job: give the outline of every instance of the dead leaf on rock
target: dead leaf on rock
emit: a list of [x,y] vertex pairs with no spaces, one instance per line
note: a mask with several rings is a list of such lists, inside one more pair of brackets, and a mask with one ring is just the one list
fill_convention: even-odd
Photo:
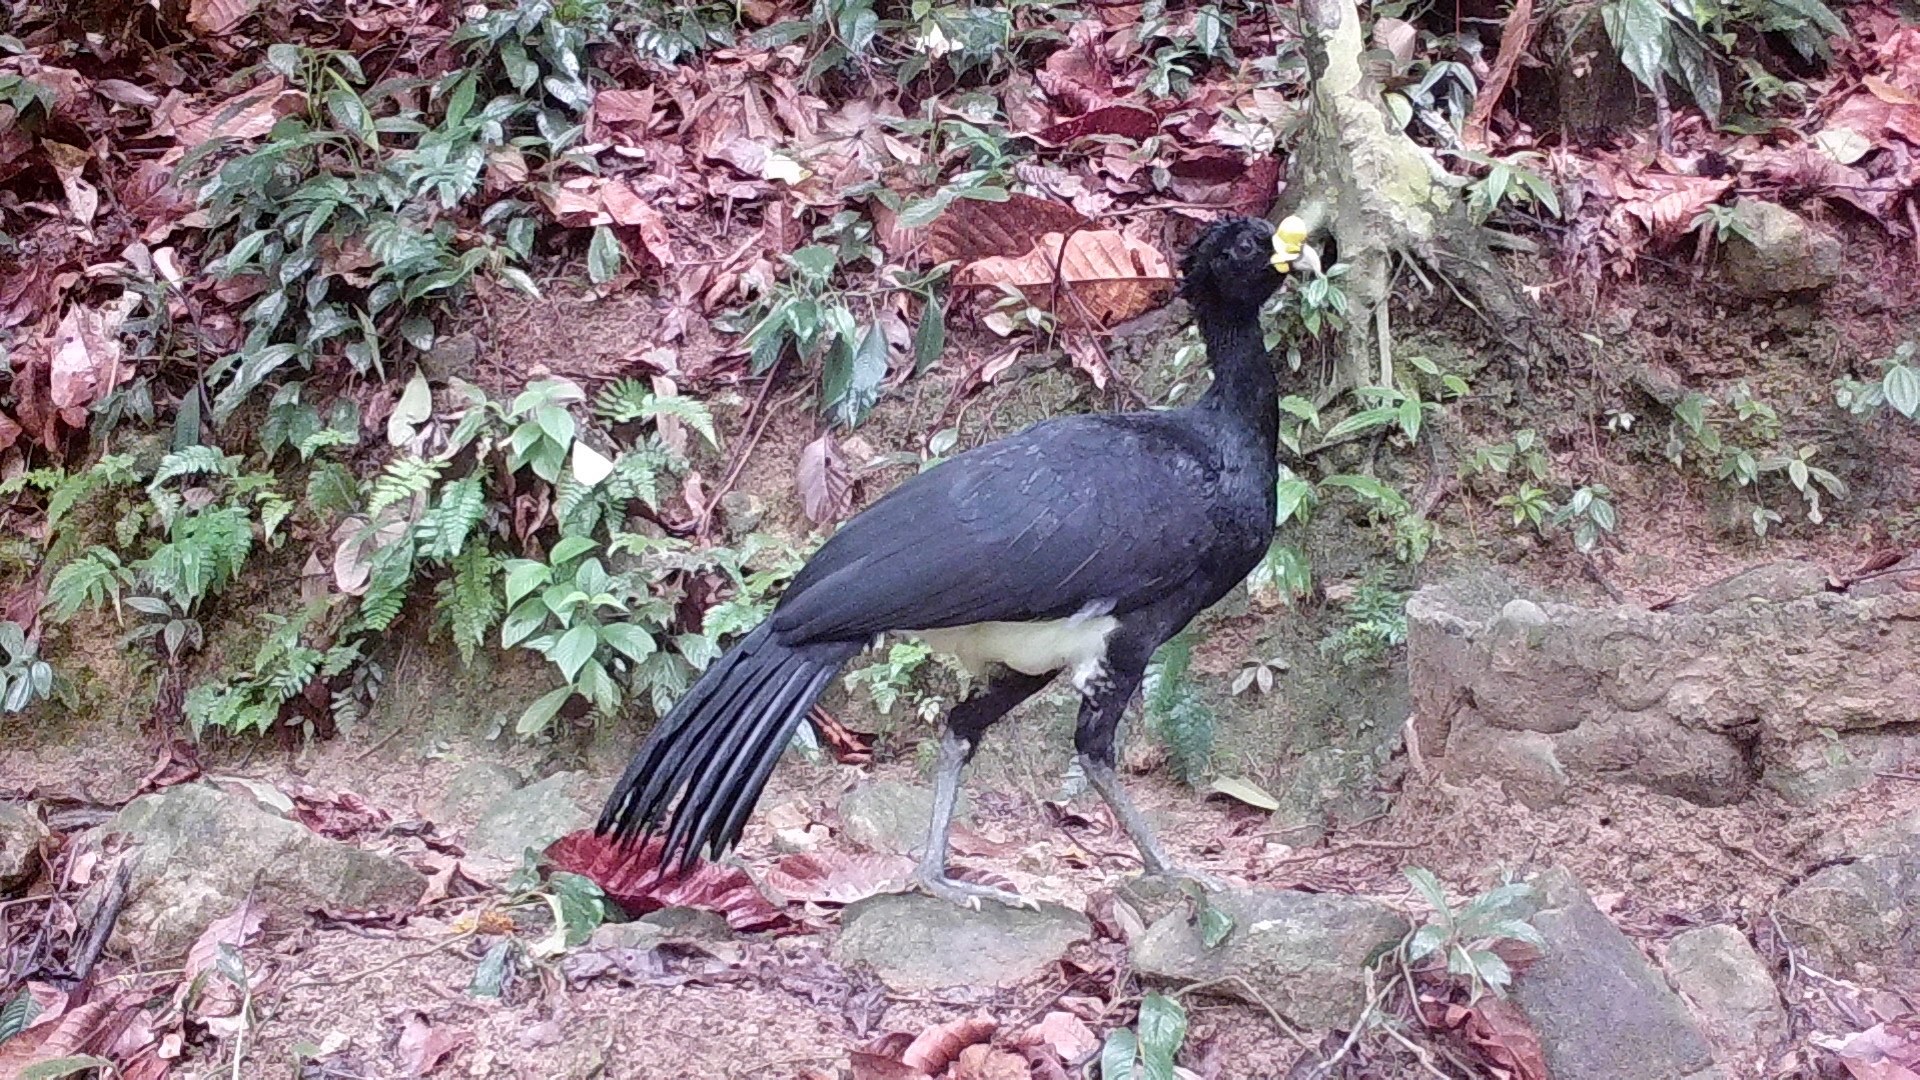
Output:
[[803,448],[796,464],[795,480],[804,513],[815,524],[824,524],[839,520],[851,507],[851,481],[845,461],[831,432],[827,432]]
[[1167,259],[1152,245],[1112,230],[1084,230],[1065,237],[1055,232],[1044,235],[1034,249],[1019,258],[993,257],[966,265],[955,277],[956,286],[978,288],[1014,287],[1033,305],[1052,311],[1063,325],[1104,328],[1137,316],[1162,303],[1173,291],[1174,273]]

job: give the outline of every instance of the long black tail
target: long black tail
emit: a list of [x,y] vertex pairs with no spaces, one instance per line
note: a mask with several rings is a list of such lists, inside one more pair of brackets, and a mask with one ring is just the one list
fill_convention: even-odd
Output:
[[779,755],[825,685],[858,648],[833,642],[795,646],[783,644],[764,622],[715,662],[652,731],[613,790],[596,830],[620,838],[649,837],[664,827],[668,834],[659,862],[664,867],[677,857],[683,868],[692,863],[702,845],[714,859],[736,843]]

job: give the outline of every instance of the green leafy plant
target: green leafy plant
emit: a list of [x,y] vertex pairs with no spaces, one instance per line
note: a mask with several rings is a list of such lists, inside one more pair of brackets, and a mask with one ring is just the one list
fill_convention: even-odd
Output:
[[197,738],[209,727],[234,734],[265,733],[280,718],[281,706],[303,691],[314,679],[328,679],[342,674],[362,658],[357,644],[325,646],[313,630],[313,621],[325,602],[317,601],[307,605],[294,617],[265,616],[274,628],[257,650],[248,671],[238,676],[202,683],[189,690],[183,707],[188,726]]
[[1574,544],[1577,551],[1586,554],[1597,549],[1602,539],[1615,531],[1617,524],[1616,510],[1610,500],[1612,492],[1603,485],[1587,485],[1575,490],[1567,502],[1552,513],[1551,522],[1557,526],[1571,526]]
[[939,716],[945,704],[940,695],[920,692],[914,688],[915,677],[933,656],[931,649],[921,641],[909,640],[892,643],[874,663],[849,671],[843,681],[850,692],[863,689],[876,709],[883,715],[890,715],[894,706],[905,700],[913,714],[923,721],[931,721]]
[[1449,902],[1436,876],[1422,867],[1410,866],[1402,871],[1424,901],[1435,910],[1433,919],[1416,927],[1395,951],[1406,970],[1414,971],[1434,960],[1444,958],[1447,974],[1467,978],[1473,999],[1486,992],[1503,997],[1512,985],[1513,971],[1496,950],[1502,942],[1514,941],[1542,950],[1547,944],[1536,929],[1516,913],[1515,908],[1533,898],[1533,886],[1513,882],[1496,887],[1457,909]]
[[1602,20],[1620,59],[1639,82],[1661,97],[1666,79],[1681,87],[1711,121],[1718,122],[1723,103],[1719,66],[1730,53],[1741,30],[1784,35],[1806,60],[1828,54],[1827,38],[1846,34],[1846,24],[1821,0],[1738,0],[1701,4],[1675,0],[1610,0],[1601,7]]
[[1098,1061],[1102,1080],[1132,1080],[1137,1065],[1147,1080],[1173,1080],[1175,1056],[1186,1041],[1188,1021],[1185,1009],[1177,999],[1157,992],[1148,992],[1142,1000],[1134,1028],[1116,1028],[1105,1038]]
[[25,712],[34,702],[51,698],[55,688],[55,674],[51,666],[39,657],[38,650],[27,638],[25,631],[19,624],[11,621],[0,621],[0,713],[16,714]]
[[1342,607],[1343,623],[1320,642],[1321,651],[1347,665],[1370,663],[1383,657],[1391,650],[1405,643],[1407,631],[1406,594],[1388,587],[1379,577],[1372,577],[1357,586]]
[[1523,482],[1518,489],[1496,499],[1494,504],[1511,511],[1513,526],[1531,525],[1537,530],[1544,530],[1548,516],[1552,513],[1553,505],[1548,491],[1529,482]]
[[1509,203],[1542,209],[1556,217],[1560,216],[1560,204],[1552,183],[1532,167],[1544,159],[1542,155],[1532,151],[1520,151],[1501,158],[1465,149],[1458,149],[1447,152],[1485,169],[1486,175],[1468,184],[1468,205],[1470,213],[1476,222],[1484,223],[1505,204]]
[[1836,404],[1856,416],[1870,415],[1883,408],[1920,424],[1920,342],[1908,341],[1900,344],[1890,355],[1875,362],[1881,372],[1880,379],[1864,381],[1847,379],[1836,380],[1834,386]]

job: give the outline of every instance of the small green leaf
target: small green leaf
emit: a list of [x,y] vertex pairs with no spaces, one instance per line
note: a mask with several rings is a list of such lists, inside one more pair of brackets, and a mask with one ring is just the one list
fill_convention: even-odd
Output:
[[503,991],[514,939],[508,938],[496,942],[485,954],[476,969],[466,992],[476,997],[501,998]]
[[914,357],[914,373],[917,377],[931,367],[939,358],[944,349],[946,340],[945,315],[943,304],[939,296],[930,292],[926,299],[921,318],[916,328],[913,339]]
[[1200,911],[1198,917],[1198,926],[1204,948],[1210,949],[1218,947],[1232,931],[1234,924],[1233,919],[1220,909],[1209,904]]
[[432,398],[431,389],[423,372],[417,370],[404,389],[388,418],[387,436],[391,446],[403,446],[410,442],[417,433],[419,426],[427,421],[432,415]]
[[1901,414],[1912,419],[1920,420],[1920,369],[1897,363],[1888,368],[1882,380],[1883,393],[1888,403]]
[[1132,1080],[1134,1065],[1138,1057],[1138,1040],[1132,1029],[1118,1028],[1108,1034],[1100,1054],[1100,1073],[1102,1080]]
[[548,652],[548,658],[560,668],[564,676],[571,683],[598,648],[599,636],[594,625],[582,624],[571,627],[566,631]]
[[588,271],[590,280],[595,284],[604,284],[618,274],[623,264],[624,256],[618,237],[607,225],[596,226],[588,250]]
[[516,734],[528,736],[544,731],[563,704],[572,696],[573,689],[569,686],[559,688],[544,695],[529,706],[516,723]]
[[550,560],[553,565],[565,564],[594,549],[599,545],[591,537],[577,536],[567,536],[556,542],[550,553]]
[[1187,1036],[1188,1020],[1184,1009],[1177,1000],[1157,992],[1149,992],[1142,1000],[1137,1026],[1139,1050],[1147,1080],[1174,1080],[1174,1059]]
[[115,1074],[115,1065],[111,1060],[93,1055],[73,1055],[54,1059],[44,1060],[27,1066],[15,1075],[17,1080],[58,1080],[92,1070],[99,1070],[108,1075]]

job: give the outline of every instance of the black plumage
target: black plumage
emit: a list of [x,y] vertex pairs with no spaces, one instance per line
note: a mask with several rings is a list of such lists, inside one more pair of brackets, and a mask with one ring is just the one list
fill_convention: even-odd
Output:
[[[599,827],[622,836],[667,830],[666,858],[690,860],[701,847],[716,856],[735,843],[775,761],[826,681],[880,632],[953,630],[967,640],[979,624],[1052,624],[1084,662],[1072,671],[1084,700],[1075,743],[1092,781],[1139,844],[1149,870],[1166,870],[1164,857],[1113,777],[1113,734],[1154,650],[1246,576],[1271,543],[1275,511],[1277,384],[1261,341],[1258,308],[1281,280],[1271,265],[1274,229],[1262,220],[1236,219],[1210,225],[1183,260],[1183,290],[1200,325],[1215,378],[1198,404],[1175,410],[1079,416],[1047,421],[957,456],[907,481],[843,526],[804,566],[770,617],[711,667],[649,737],[614,790]],[[998,669],[981,692],[953,709],[941,757],[933,833],[920,878],[930,890],[959,899],[987,891],[945,879],[945,832],[962,767],[989,725],[1049,682],[1054,671]],[[1008,663],[1040,667],[1049,662],[1015,649]]]

